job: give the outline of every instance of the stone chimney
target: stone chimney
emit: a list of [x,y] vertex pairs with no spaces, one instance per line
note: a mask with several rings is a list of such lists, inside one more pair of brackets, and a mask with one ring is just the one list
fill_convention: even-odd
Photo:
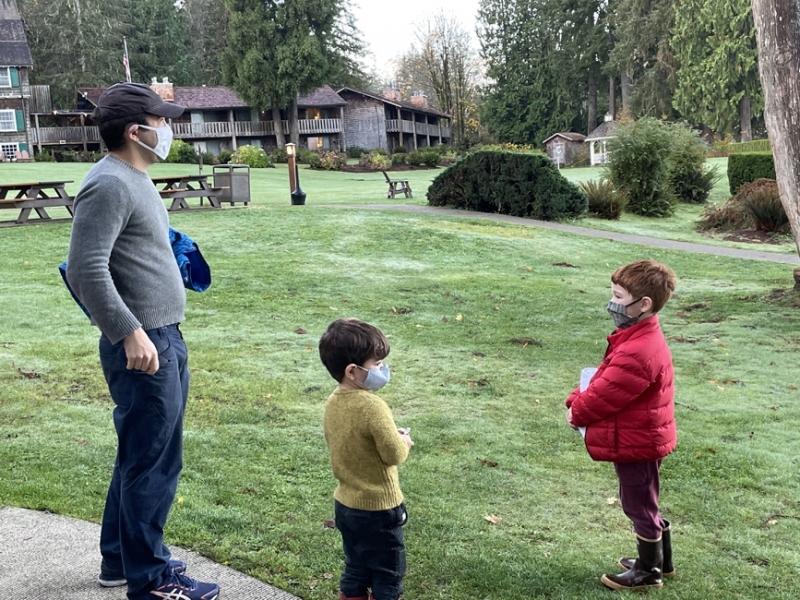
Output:
[[399,89],[392,85],[388,85],[390,86],[385,87],[381,93],[381,96],[393,102],[400,102],[402,99],[402,95]]
[[150,88],[154,91],[165,101],[170,102],[174,102],[174,90],[172,82],[168,81],[168,77],[163,77],[160,84],[154,76],[151,80]]
[[421,108],[428,108],[428,100],[426,95],[422,91],[418,91],[413,94],[411,99],[411,103],[415,106]]

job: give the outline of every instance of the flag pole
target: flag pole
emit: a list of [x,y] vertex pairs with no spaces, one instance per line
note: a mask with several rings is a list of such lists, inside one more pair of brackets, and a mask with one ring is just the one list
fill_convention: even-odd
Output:
[[127,42],[126,37],[123,38],[124,44],[124,52],[123,63],[125,68],[125,72],[126,80],[129,84],[132,81],[131,76],[129,61],[128,55]]

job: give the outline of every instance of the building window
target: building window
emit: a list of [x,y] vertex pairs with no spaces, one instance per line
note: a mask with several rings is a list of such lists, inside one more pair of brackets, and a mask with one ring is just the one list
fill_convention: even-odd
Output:
[[13,143],[11,144],[0,144],[0,151],[4,156],[6,160],[16,160],[16,154],[18,151],[18,144]]
[[0,131],[16,131],[17,129],[15,110],[0,110]]
[[11,83],[10,68],[8,67],[0,67],[0,87],[12,87]]

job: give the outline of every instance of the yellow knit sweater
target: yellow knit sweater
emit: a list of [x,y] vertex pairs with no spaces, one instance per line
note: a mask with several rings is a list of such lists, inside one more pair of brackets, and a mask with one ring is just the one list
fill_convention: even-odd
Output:
[[373,511],[386,510],[398,506],[404,500],[399,486],[397,466],[405,461],[409,452],[408,447],[399,434],[388,405],[378,396],[366,390],[342,390],[337,388],[327,400],[324,413],[324,434],[330,453],[333,472],[339,483],[333,497],[342,504],[350,508]]

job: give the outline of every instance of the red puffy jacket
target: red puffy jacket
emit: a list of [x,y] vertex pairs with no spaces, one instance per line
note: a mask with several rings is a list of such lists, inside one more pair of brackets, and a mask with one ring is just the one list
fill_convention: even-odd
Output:
[[585,441],[589,454],[594,460],[621,463],[659,460],[670,454],[677,445],[677,432],[674,417],[674,376],[671,353],[659,325],[658,316],[652,316],[627,329],[618,330],[608,337],[609,346],[602,362],[585,392],[575,389],[567,399],[566,405],[571,408],[573,426],[587,426]]

